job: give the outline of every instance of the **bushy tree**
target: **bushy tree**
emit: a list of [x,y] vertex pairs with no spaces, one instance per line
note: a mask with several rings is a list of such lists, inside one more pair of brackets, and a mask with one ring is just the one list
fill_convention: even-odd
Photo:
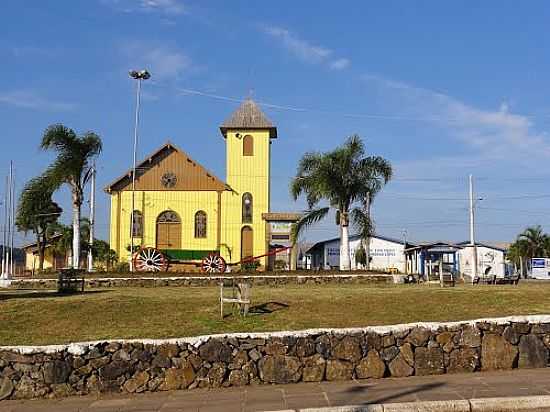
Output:
[[97,239],[94,239],[92,251],[93,255],[96,259],[98,261],[104,264],[106,269],[109,270],[112,266],[114,264],[118,261],[118,257],[116,252],[112,249],[110,247],[109,243],[105,241]]
[[16,219],[15,223],[18,229],[25,233],[32,232],[35,236],[39,258],[38,269],[41,272],[44,268],[45,252],[46,248],[52,237],[56,232],[57,222],[62,210],[60,206],[52,200],[54,188],[46,178],[42,177],[36,177],[27,182],[18,201]]
[[523,232],[518,235],[516,241],[510,245],[507,256],[510,261],[520,268],[520,273],[524,274],[524,268],[529,268],[531,259],[537,257],[550,257],[550,235],[545,233],[540,225],[526,228]]

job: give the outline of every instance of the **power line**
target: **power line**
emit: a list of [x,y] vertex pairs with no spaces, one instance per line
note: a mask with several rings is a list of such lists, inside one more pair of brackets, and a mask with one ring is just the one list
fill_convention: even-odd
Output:
[[[283,110],[295,112],[308,113],[314,113],[327,115],[334,115],[351,118],[361,118],[387,120],[431,122],[460,123],[462,119],[444,117],[432,116],[422,117],[379,114],[357,113],[351,113],[331,111],[317,109],[276,104],[260,101],[256,101],[259,105],[279,110]],[[186,88],[177,88],[176,90],[182,94],[205,97],[213,99],[238,103],[243,103],[246,99],[238,98],[210,93],[194,89]],[[530,118],[539,118],[548,119],[550,116],[538,116],[530,114],[519,114],[506,112],[502,112],[503,115],[514,116],[520,116]]]

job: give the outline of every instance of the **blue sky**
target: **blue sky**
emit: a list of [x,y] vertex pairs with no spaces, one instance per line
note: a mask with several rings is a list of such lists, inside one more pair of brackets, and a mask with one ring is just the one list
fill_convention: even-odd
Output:
[[[252,89],[255,100],[285,108],[263,107],[278,128],[280,137],[273,144],[272,210],[302,210],[304,202],[293,202],[288,195],[288,183],[302,152],[331,149],[355,132],[363,137],[370,153],[386,157],[394,164],[395,178],[375,201],[374,212],[379,233],[400,238],[404,229],[410,239],[442,239],[463,240],[468,237],[467,174],[475,175],[478,195],[484,198],[478,209],[478,239],[510,241],[528,224],[545,224],[550,216],[550,163],[550,103],[549,4],[543,1],[519,2],[507,1],[461,2],[420,1],[346,2],[280,1],[276,2],[169,0],[93,0],[82,2],[56,0],[48,2],[7,0],[2,3],[0,47],[0,120],[2,124],[0,174],[6,173],[9,159],[15,161],[19,189],[27,179],[40,173],[53,157],[37,149],[42,132],[50,123],[61,122],[79,131],[94,130],[103,138],[104,152],[99,160],[98,186],[102,187],[130,167],[135,85],[127,76],[128,69],[147,67],[154,77],[145,83],[139,153],[142,157],[170,139],[223,179],[225,175],[224,142],[217,127],[239,104],[216,96],[244,99]],[[108,196],[98,193],[98,236],[106,239],[108,228]],[[308,232],[308,239],[321,239],[338,234],[332,219]],[[55,196],[66,209],[63,221],[70,221],[68,198],[65,189]]]

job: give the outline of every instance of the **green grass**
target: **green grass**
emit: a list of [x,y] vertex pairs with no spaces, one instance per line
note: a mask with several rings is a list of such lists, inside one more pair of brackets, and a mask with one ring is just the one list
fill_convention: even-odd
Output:
[[252,305],[256,307],[248,317],[230,316],[223,321],[219,319],[218,287],[146,288],[92,289],[83,295],[59,296],[52,292],[26,291],[0,291],[0,345],[48,344],[101,339],[124,338],[163,338],[227,332],[288,330],[324,327],[359,327],[422,321],[446,321],[525,314],[550,314],[550,283],[522,283],[518,286],[460,286],[442,289],[436,286],[385,286],[351,285],[260,287],[252,287]]

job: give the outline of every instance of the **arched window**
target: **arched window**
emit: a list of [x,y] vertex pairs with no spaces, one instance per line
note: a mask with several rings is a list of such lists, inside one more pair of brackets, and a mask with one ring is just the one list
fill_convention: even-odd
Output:
[[243,139],[243,156],[253,156],[253,136],[249,135],[245,135]]
[[160,214],[157,219],[157,223],[180,223],[180,219],[176,212],[170,211],[165,211]]
[[253,209],[253,199],[251,194],[247,192],[243,194],[242,199],[242,223],[252,223]]
[[143,217],[142,213],[138,210],[134,210],[132,214],[131,227],[131,233],[133,237],[142,237],[143,235]]
[[195,238],[206,238],[207,236],[207,216],[205,212],[203,211],[197,211],[195,215],[195,229],[194,227]]

